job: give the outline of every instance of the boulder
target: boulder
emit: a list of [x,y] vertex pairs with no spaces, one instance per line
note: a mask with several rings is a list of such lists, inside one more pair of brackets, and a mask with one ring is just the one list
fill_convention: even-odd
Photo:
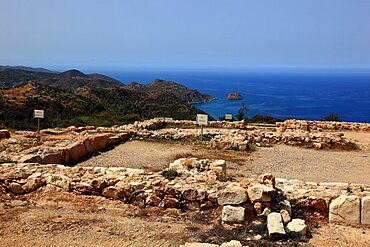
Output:
[[159,205],[160,207],[167,208],[178,208],[180,204],[179,200],[175,198],[168,195],[166,195],[163,199]]
[[9,131],[5,129],[1,129],[3,130],[0,130],[0,139],[10,138],[10,136],[11,136]]
[[238,207],[227,205],[225,206],[223,206],[222,213],[222,221],[226,223],[237,223],[244,222],[245,218],[245,208],[240,206]]
[[37,190],[39,188],[45,184],[45,179],[41,177],[41,173],[36,175],[39,175],[37,176],[33,175],[28,178],[26,183],[23,187],[26,192],[29,192]]
[[329,222],[343,223],[352,224],[359,224],[360,222],[360,201],[359,197],[353,195],[349,196],[345,195],[341,195],[330,203],[329,210]]
[[292,221],[288,223],[287,228],[287,232],[293,237],[305,237],[307,234],[307,225],[306,225],[304,220],[300,219],[293,219]]
[[108,187],[104,189],[103,188],[102,194],[104,197],[114,199],[120,199],[122,197],[122,193],[116,188],[112,186]]
[[9,190],[14,194],[21,194],[25,192],[22,186],[23,185],[21,185],[17,183],[13,182],[9,184]]
[[46,178],[46,184],[55,186],[61,188],[66,191],[69,191],[71,186],[71,179],[68,177],[64,175],[58,174],[54,174],[56,175],[51,175]]
[[153,194],[149,195],[146,199],[146,204],[154,207],[158,207],[161,201],[161,198]]
[[69,154],[71,162],[72,161],[77,161],[86,156],[87,152],[86,148],[84,144],[80,142],[75,142],[67,147],[67,150],[69,150]]
[[364,224],[370,225],[370,196],[366,196],[362,198],[361,207],[361,223]]
[[274,199],[274,198],[276,194],[276,190],[273,188],[272,187],[261,184],[255,184],[247,189],[248,195],[251,201],[254,202],[269,202]]
[[73,190],[79,193],[86,195],[96,194],[94,189],[90,184],[81,182],[79,183],[77,183],[73,185]]
[[97,151],[105,149],[107,145],[109,139],[109,135],[107,134],[99,134],[101,135],[97,135],[91,136],[85,140],[84,144],[85,144],[87,152],[91,153]]
[[240,241],[235,240],[231,240],[230,242],[225,243],[221,244],[221,246],[219,247],[242,247],[242,243],[241,245]]
[[247,201],[247,195],[245,189],[241,187],[237,186],[228,186],[218,194],[217,199],[218,204],[221,205],[235,205],[243,203]]
[[272,212],[274,213],[270,213],[267,217],[267,225],[269,236],[273,238],[282,237],[286,235],[286,233],[284,229],[284,226],[282,221],[282,217],[280,213]]

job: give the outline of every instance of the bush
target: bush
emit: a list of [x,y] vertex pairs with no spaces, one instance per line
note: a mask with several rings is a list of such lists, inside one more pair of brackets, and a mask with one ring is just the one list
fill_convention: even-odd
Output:
[[329,114],[329,115],[325,117],[324,121],[337,121],[339,122],[340,120],[339,115],[336,113],[333,113]]

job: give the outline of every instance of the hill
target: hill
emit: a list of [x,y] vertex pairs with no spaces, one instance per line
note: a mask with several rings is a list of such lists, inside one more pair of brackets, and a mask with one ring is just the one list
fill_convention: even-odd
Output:
[[45,110],[45,118],[41,122],[41,128],[56,127],[64,127],[72,125],[81,126],[87,125],[106,126],[128,123],[138,120],[156,117],[172,117],[176,119],[195,119],[196,113],[204,113],[185,102],[180,100],[173,94],[166,92],[159,92],[155,95],[151,95],[141,92],[130,90],[123,88],[95,88],[83,87],[73,92],[67,90],[63,90],[33,82],[30,82],[16,87],[5,89],[0,89],[0,126],[16,129],[36,129],[36,122],[33,118],[33,109],[41,109]]
[[202,103],[211,101],[216,99],[212,96],[207,94],[203,94],[195,90],[190,89],[180,84],[171,81],[167,81],[156,79],[156,80],[146,85],[134,82],[124,86],[124,87],[128,89],[146,93],[151,95],[155,95],[161,92],[170,92],[174,94],[178,98],[186,102],[191,103]]

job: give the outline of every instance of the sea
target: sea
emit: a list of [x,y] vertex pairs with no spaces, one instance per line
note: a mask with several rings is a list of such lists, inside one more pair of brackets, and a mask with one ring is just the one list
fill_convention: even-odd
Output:
[[[143,69],[145,70],[103,70],[98,72],[119,80],[124,83],[135,82],[146,84],[158,79],[177,82],[188,87],[213,96],[218,99],[210,102],[193,105],[217,119],[228,113],[235,114],[244,102],[249,108],[247,118],[258,114],[271,116],[279,118],[290,118],[312,120],[321,120],[331,113],[337,113],[341,121],[365,122],[370,123],[370,70],[344,70],[281,71],[250,71],[238,70],[234,71],[216,70],[154,70]],[[242,96],[243,100],[228,100],[227,95],[231,92],[239,92]]]

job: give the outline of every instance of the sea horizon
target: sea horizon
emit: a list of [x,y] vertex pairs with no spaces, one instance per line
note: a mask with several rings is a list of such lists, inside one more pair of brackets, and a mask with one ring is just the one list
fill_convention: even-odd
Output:
[[[209,94],[218,99],[213,101],[193,105],[217,119],[227,113],[236,114],[243,102],[250,108],[246,117],[250,118],[255,115],[266,115],[284,119],[289,118],[312,120],[321,120],[331,113],[338,113],[341,121],[360,122],[370,122],[370,75],[369,70],[313,70],[309,71],[285,70],[271,70],[267,71],[261,70],[234,71],[220,70],[216,71],[208,70],[166,70],[162,69],[126,70],[100,70],[84,70],[85,73],[101,73],[116,79],[124,83],[135,82],[146,84],[158,79],[175,82],[204,93]],[[243,100],[227,100],[227,94],[231,92],[239,92],[243,96]]]

